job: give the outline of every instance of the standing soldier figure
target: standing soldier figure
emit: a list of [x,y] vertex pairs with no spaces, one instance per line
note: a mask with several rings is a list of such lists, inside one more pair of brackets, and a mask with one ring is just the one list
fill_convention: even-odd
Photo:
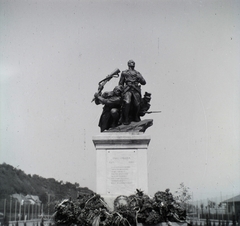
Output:
[[[134,121],[139,122],[140,120],[139,114],[141,99],[141,85],[145,85],[146,83],[145,79],[143,77],[139,72],[134,69],[135,67],[135,63],[133,60],[129,60],[128,63],[128,69],[122,72],[121,75],[120,80],[118,84],[123,86],[123,99],[122,118],[122,122],[124,125],[128,125],[132,121]],[[130,114],[130,110],[131,112],[131,117]]]

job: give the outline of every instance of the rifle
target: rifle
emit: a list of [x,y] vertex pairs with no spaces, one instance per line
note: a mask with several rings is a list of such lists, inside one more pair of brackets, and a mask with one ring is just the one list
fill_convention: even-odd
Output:
[[[118,68],[116,69],[105,78],[101,80],[98,84],[98,93],[99,95],[102,91],[104,87],[104,85],[114,77],[115,78],[119,77],[120,70]],[[94,97],[91,102],[93,102],[95,99],[95,97]]]
[[143,113],[147,114],[156,113],[161,113],[161,111],[148,111]]

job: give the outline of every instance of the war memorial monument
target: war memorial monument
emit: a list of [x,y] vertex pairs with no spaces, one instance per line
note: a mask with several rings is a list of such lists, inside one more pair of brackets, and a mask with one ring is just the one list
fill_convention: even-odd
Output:
[[103,84],[114,76],[116,77],[121,70],[117,69],[114,71],[102,81],[99,84],[98,92],[94,96],[95,103],[104,105],[102,113],[100,117],[99,124],[101,134],[93,137],[93,142],[96,148],[97,174],[97,185],[96,192],[102,195],[106,200],[117,197],[122,194],[130,195],[138,188],[148,193],[147,151],[151,137],[144,134],[147,128],[152,125],[153,120],[150,119],[141,121],[141,117],[147,113],[150,107],[151,94],[146,92],[143,98],[141,92],[141,85],[145,85],[146,81],[140,73],[135,70],[135,62],[132,60],[128,60],[128,69],[122,72],[117,86],[111,91],[102,93]]
[[[103,226],[120,226],[169,225],[186,225],[191,223],[187,221],[186,215],[186,211],[181,204],[173,196],[169,189],[156,192],[152,199],[148,194],[148,175],[147,162],[148,146],[152,137],[145,134],[146,129],[154,124],[152,119],[140,119],[146,114],[159,112],[148,111],[150,110],[151,93],[141,93],[141,86],[147,84],[144,78],[139,72],[135,70],[135,62],[132,60],[128,60],[128,69],[121,72],[119,77],[120,70],[116,69],[109,75],[99,82],[98,92],[95,93],[92,101],[97,105],[103,105],[103,110],[99,122],[100,133],[92,137],[96,152],[96,191],[92,194],[79,194],[78,198],[74,201],[69,199],[64,200],[56,206],[55,219],[56,225]],[[117,85],[110,91],[103,91],[105,84],[114,77],[116,78],[120,77]]]

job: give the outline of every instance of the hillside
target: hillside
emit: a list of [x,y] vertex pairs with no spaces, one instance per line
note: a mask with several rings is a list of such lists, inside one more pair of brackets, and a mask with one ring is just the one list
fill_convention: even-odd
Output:
[[78,183],[73,184],[69,182],[63,183],[62,181],[58,181],[53,178],[44,178],[38,175],[33,175],[27,174],[23,171],[5,163],[0,164],[0,199],[8,198],[10,194],[11,195],[16,193],[25,195],[29,194],[33,195],[37,195],[44,205],[48,202],[48,193],[51,197],[51,201],[56,200],[60,200],[71,197],[71,198],[75,199],[78,193],[91,193],[92,191],[85,187],[80,187]]

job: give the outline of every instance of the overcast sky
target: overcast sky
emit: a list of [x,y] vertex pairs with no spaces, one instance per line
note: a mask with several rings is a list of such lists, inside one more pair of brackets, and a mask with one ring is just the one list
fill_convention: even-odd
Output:
[[[148,82],[141,90],[152,93],[151,110],[162,110],[161,114],[147,115],[143,118],[153,118],[153,125],[146,132],[151,138],[148,154],[149,194],[169,188],[174,192],[182,181],[189,187],[195,198],[203,198],[225,194],[229,196],[240,193],[240,66],[240,0],[162,0],[156,1],[112,0],[99,1],[71,0],[0,0],[0,42],[1,136],[0,163],[4,162],[22,170],[29,174],[37,174],[43,177],[72,182],[77,182],[95,191],[96,152],[91,138],[99,134],[98,121],[103,107],[90,103],[97,88],[97,83],[116,68],[123,70],[127,69],[127,61],[133,59],[136,63],[136,68]],[[105,87],[105,91],[110,90],[118,83],[118,79],[113,79]]]

